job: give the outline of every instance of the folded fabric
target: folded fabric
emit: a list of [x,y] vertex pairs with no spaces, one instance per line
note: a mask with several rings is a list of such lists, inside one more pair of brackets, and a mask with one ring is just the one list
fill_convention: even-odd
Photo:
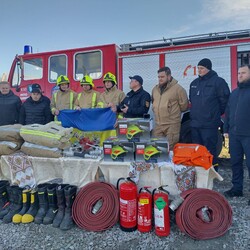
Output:
[[109,108],[93,108],[95,109],[91,109],[71,110],[61,110],[58,116],[58,120],[61,121],[63,127],[70,127],[77,128],[83,131],[101,131],[110,130],[114,129],[114,125],[116,121],[116,114]]

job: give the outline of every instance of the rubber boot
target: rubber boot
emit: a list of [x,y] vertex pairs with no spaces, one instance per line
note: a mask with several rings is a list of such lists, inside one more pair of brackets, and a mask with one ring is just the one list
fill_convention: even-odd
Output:
[[65,187],[69,186],[69,184],[60,184],[62,185],[58,185],[56,189],[57,201],[58,211],[53,221],[53,227],[54,227],[58,228],[60,225],[63,219],[65,212],[66,203],[65,200],[65,195],[64,193]]
[[9,212],[3,217],[3,221],[4,223],[8,223],[12,222],[12,220],[13,216],[21,211],[22,207],[22,193],[23,189],[17,186],[11,186],[6,188],[10,191],[8,192],[9,196],[9,199],[10,203]]
[[60,229],[63,230],[68,230],[72,228],[74,224],[74,222],[72,216],[72,206],[75,199],[77,190],[77,186],[72,185],[68,185],[70,186],[65,187],[64,191],[66,204],[65,213],[65,214],[62,221],[60,225]]
[[28,211],[22,217],[21,223],[29,223],[33,222],[36,215],[38,211],[39,207],[38,193],[37,190],[32,190],[30,194],[30,207]]
[[7,187],[9,187],[9,181],[5,180],[1,180],[0,183],[0,219],[4,219],[3,218],[9,211],[10,204],[7,190]]
[[42,183],[44,184],[40,184],[36,187],[38,188],[38,192],[39,208],[34,220],[34,221],[36,224],[40,224],[43,223],[43,219],[45,216],[48,210],[48,202],[47,187],[51,184],[47,183]]
[[22,191],[22,209],[19,213],[14,215],[12,219],[12,222],[16,224],[21,223],[22,219],[22,216],[27,212],[30,207],[30,201],[31,193],[31,189],[26,189]]
[[48,202],[49,208],[43,220],[43,224],[48,225],[48,224],[52,224],[55,217],[58,211],[57,201],[56,190],[56,189],[58,185],[57,183],[53,183],[55,184],[50,184],[47,188],[48,198]]

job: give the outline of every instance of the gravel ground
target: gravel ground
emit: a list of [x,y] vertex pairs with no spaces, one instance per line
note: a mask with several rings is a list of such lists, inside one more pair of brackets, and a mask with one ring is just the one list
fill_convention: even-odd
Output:
[[[160,238],[156,236],[154,232],[142,234],[137,231],[131,233],[127,233],[120,230],[118,224],[109,230],[100,233],[88,232],[76,227],[68,231],[64,232],[51,226],[37,225],[33,223],[25,225],[23,224],[18,225],[10,224],[0,224],[0,249],[7,250],[27,250],[44,249],[48,250],[71,249],[121,249],[170,249],[168,250],[177,249],[185,250],[196,249],[211,249],[217,250],[224,249],[229,250],[242,249],[250,249],[250,236],[249,232],[250,224],[250,205],[248,208],[247,204],[250,197],[250,190],[249,192],[250,183],[247,171],[245,171],[244,193],[244,197],[234,198],[228,199],[233,209],[233,225],[224,236],[210,240],[194,240],[180,232],[175,223],[171,221],[171,232],[168,237]],[[231,172],[228,159],[221,159],[221,167],[219,172],[225,180],[222,182],[215,180],[213,189],[221,193],[231,188]]]

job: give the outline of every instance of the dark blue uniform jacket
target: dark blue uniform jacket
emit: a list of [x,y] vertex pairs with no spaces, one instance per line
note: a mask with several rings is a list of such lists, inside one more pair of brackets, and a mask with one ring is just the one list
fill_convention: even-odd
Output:
[[211,69],[205,76],[199,77],[193,81],[190,85],[189,93],[189,97],[191,104],[190,114],[191,118],[191,127],[204,128],[218,128],[221,123],[221,115],[224,114],[227,103],[230,93],[228,85],[224,79],[218,76],[216,72]]

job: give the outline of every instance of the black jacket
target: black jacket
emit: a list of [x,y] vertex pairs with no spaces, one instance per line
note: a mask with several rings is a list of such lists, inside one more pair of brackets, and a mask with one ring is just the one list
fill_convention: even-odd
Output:
[[121,104],[117,106],[117,111],[120,112],[121,112],[121,108],[125,105],[124,104],[128,106],[128,109],[126,114],[124,114],[124,117],[127,118],[143,118],[143,115],[148,113],[150,105],[151,99],[151,97],[149,93],[147,92],[141,87],[139,90],[135,91],[132,90],[129,92],[121,103]]
[[40,100],[36,102],[30,97],[24,102],[22,106],[20,111],[19,122],[20,123],[24,125],[33,124],[35,123],[44,125],[45,124],[53,120],[52,119],[50,108],[50,103],[46,100],[44,96],[41,96]]
[[10,90],[10,91],[8,94],[4,95],[0,92],[0,126],[4,125],[8,125],[18,123],[20,109],[21,107],[21,101],[19,97],[17,96]]
[[190,114],[191,118],[191,127],[206,128],[218,128],[221,123],[221,115],[224,114],[227,103],[230,93],[228,85],[224,79],[218,76],[216,72],[211,69],[205,76],[199,77],[193,81],[190,85],[189,93],[189,97],[191,104]]
[[249,130],[250,122],[250,79],[247,83],[238,84],[238,88],[237,88],[231,93],[226,110],[225,116],[224,131],[226,133],[231,133],[236,135],[249,136],[250,136],[250,128]]

